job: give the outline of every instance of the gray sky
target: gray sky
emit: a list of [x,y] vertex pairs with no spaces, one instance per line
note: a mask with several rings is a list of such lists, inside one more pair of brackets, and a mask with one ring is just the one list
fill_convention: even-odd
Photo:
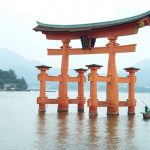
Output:
[[[89,23],[106,21],[124,18],[133,16],[150,10],[150,0],[90,0],[0,0],[0,48],[5,48],[16,52],[28,59],[34,59],[42,62],[43,64],[50,65],[54,67],[60,67],[61,57],[47,56],[46,48],[57,48],[61,46],[60,41],[50,41],[46,40],[45,36],[39,32],[36,32],[32,30],[36,25],[36,21],[52,24],[74,24]],[[118,41],[119,44],[132,44],[137,43],[137,52],[131,53],[117,54],[117,63],[118,68],[126,67],[134,64],[146,58],[150,58],[150,28],[146,27],[140,29],[138,35],[131,36],[119,38]],[[70,56],[70,68],[75,68],[82,67],[87,64],[95,63],[100,64],[105,66],[106,69],[107,63],[107,55],[91,55],[85,56]],[[97,41],[96,46],[104,46],[108,42],[106,39]],[[80,47],[80,41],[72,41],[70,45],[73,47]]]

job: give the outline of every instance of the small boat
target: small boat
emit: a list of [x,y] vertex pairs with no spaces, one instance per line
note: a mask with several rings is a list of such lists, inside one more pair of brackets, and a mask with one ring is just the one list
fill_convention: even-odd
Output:
[[143,119],[147,119],[150,118],[150,110],[148,106],[146,104],[145,107],[145,112],[146,113],[142,112],[143,116]]

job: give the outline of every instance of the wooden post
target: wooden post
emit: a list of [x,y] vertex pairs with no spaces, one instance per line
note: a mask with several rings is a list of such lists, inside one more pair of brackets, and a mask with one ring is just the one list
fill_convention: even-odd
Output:
[[110,115],[118,115],[119,113],[119,103],[118,86],[118,78],[116,66],[115,57],[116,54],[114,50],[118,45],[117,46],[116,39],[118,38],[114,37],[109,37],[110,42],[109,43],[107,46],[108,46],[109,50],[109,54],[108,67],[108,71],[107,76],[111,77],[111,81],[107,83],[107,90],[106,92],[107,96],[107,100],[109,104],[109,106],[107,108],[107,114]]
[[78,84],[78,98],[77,98],[79,102],[78,105],[78,112],[84,112],[85,97],[84,96],[84,85],[85,79],[84,74],[87,70],[88,69],[84,69],[80,68],[81,69],[75,69],[75,70],[78,74],[79,81]]
[[59,84],[59,90],[58,105],[58,112],[65,112],[63,111],[67,112],[68,110],[68,80],[67,82],[68,75],[69,59],[68,50],[70,49],[69,44],[70,40],[63,40],[62,43],[63,41],[62,52],[62,57],[61,72],[61,80]]
[[129,84],[128,97],[128,112],[129,116],[130,114],[134,115],[135,113],[136,100],[135,99],[135,84],[136,80],[135,73],[136,72],[140,69],[131,67],[129,68],[125,68],[126,72],[129,72],[129,76],[130,80]]
[[97,95],[97,85],[98,79],[97,70],[101,68],[102,66],[94,64],[90,65],[86,65],[91,71],[89,75],[90,87],[90,97],[88,101],[89,111],[89,115],[91,116],[95,116],[99,115],[97,113],[98,102]]
[[45,112],[46,111],[45,107],[46,95],[46,79],[47,73],[46,75],[46,70],[50,70],[48,69],[52,67],[41,65],[43,66],[36,66],[41,72],[38,77],[38,80],[40,80],[40,95],[37,100],[37,102],[39,105],[39,112]]

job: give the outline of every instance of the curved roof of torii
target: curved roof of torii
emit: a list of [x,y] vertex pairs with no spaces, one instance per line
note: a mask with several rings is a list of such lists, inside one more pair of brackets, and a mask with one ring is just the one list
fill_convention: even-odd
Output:
[[[120,30],[122,30],[129,27],[127,26],[132,24],[134,24],[134,29],[135,27],[137,28],[148,25],[150,21],[150,11],[148,11],[142,14],[127,18],[111,21],[102,22],[94,23],[84,24],[66,25],[65,25],[47,24],[39,22],[36,23],[38,24],[33,30],[37,31],[41,31],[43,33],[47,35],[48,34],[57,35],[59,33],[60,36],[60,33],[66,35],[71,34],[76,36],[78,34],[79,37],[79,31],[81,35],[82,34],[93,31],[100,31],[104,30],[104,33],[107,30],[113,30],[119,27],[121,27]],[[148,24],[147,22],[143,22],[145,23],[141,25],[140,26],[139,21],[146,18],[148,18]],[[129,35],[130,33],[125,34],[125,35]],[[131,34],[135,34],[133,33],[131,33]]]
[[38,31],[66,31],[70,32],[77,31],[90,30],[99,28],[103,28],[115,26],[123,24],[125,24],[133,22],[138,21],[146,17],[150,17],[150,11],[147,12],[136,16],[135,16],[127,18],[111,21],[103,22],[94,23],[84,24],[67,25],[62,25],[50,24],[40,23],[42,22],[37,22],[38,26],[33,29],[33,30]]

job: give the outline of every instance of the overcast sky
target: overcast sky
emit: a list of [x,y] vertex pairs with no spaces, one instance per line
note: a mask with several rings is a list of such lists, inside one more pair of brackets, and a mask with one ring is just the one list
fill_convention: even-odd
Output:
[[[143,13],[150,10],[150,0],[0,0],[0,48],[5,48],[18,53],[28,59],[32,59],[37,60],[43,63],[43,64],[50,65],[54,67],[60,67],[61,57],[47,56],[46,48],[59,48],[62,44],[58,41],[50,41],[46,40],[45,36],[39,32],[36,32],[32,30],[36,25],[36,21],[52,24],[77,24],[98,22],[114,20],[129,17]],[[118,43],[123,44],[132,44],[137,43],[136,53],[117,54],[117,63],[119,68],[126,67],[134,64],[146,58],[150,58],[150,27],[140,28],[138,35],[130,36],[118,39]],[[102,65],[107,66],[107,55],[87,56],[70,56],[70,67],[75,68],[82,67],[87,64],[96,63]],[[101,39],[97,41],[96,46],[104,46],[109,41]],[[80,41],[72,41],[71,44],[72,47],[80,47]]]

